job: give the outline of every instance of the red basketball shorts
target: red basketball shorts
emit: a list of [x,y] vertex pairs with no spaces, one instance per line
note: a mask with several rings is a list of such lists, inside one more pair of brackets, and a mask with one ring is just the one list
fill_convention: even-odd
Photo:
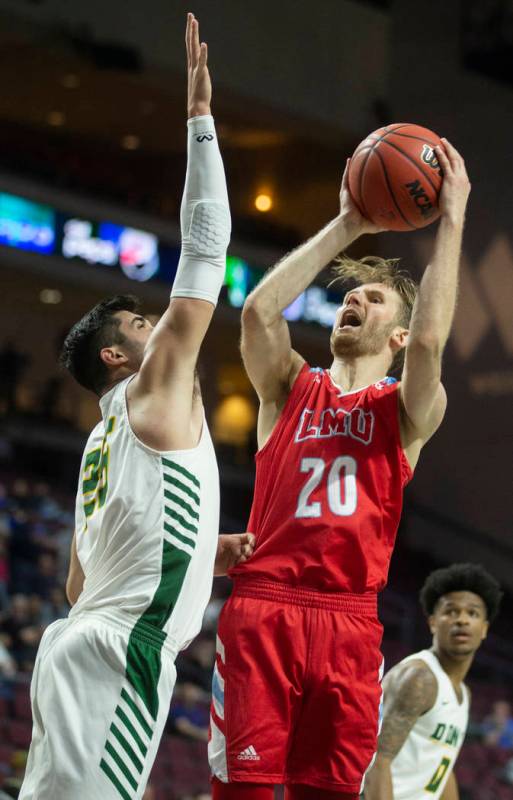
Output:
[[356,795],[361,791],[363,779],[376,751],[381,697],[382,657],[379,651],[383,629],[377,618],[376,595],[327,594],[265,581],[237,580],[220,618],[213,683],[209,760],[213,774],[222,781],[286,784],[298,783]]

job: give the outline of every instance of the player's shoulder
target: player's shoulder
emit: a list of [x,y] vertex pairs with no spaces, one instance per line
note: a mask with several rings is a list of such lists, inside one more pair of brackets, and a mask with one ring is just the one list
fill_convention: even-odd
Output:
[[395,377],[387,376],[371,384],[361,391],[366,395],[368,400],[374,404],[378,404],[382,401],[386,404],[394,403],[394,397],[399,396],[400,386],[400,382]]
[[379,393],[388,393],[396,391],[400,388],[400,381],[396,378],[392,376],[385,376],[385,377],[371,385],[373,390]]
[[397,700],[403,704],[410,705],[415,708],[420,709],[423,713],[431,708],[436,701],[438,693],[438,678],[430,665],[419,653],[405,659],[398,664],[388,673],[386,689],[394,694]]
[[424,656],[424,653],[420,652],[412,655],[402,660],[391,669],[388,675],[393,676],[396,681],[399,680],[406,682],[412,679],[419,679],[428,682],[432,680],[436,682],[437,678],[432,666]]
[[98,438],[102,438],[104,434],[105,424],[103,417],[96,424],[92,429],[89,434],[87,440],[85,448],[86,451],[91,448],[88,446],[93,442],[95,442]]

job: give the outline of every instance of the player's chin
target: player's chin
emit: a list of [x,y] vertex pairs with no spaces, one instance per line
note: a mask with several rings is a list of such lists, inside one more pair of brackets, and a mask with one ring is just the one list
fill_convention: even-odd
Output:
[[330,341],[331,348],[333,355],[340,356],[351,354],[354,350],[359,340],[359,328],[347,328],[345,329],[337,329],[331,334]]
[[452,640],[450,644],[449,651],[452,656],[457,657],[463,657],[472,655],[478,649],[479,643],[473,642],[470,638],[463,640]]

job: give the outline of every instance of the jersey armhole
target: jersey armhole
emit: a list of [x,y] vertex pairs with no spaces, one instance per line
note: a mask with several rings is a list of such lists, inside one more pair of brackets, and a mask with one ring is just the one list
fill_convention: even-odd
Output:
[[413,479],[414,471],[409,462],[402,443],[401,434],[400,418],[401,412],[401,397],[400,392],[401,382],[399,381],[393,385],[393,391],[390,392],[389,396],[395,396],[395,413],[394,417],[395,421],[395,427],[400,454],[401,466],[401,482],[403,488]]
[[124,418],[128,432],[131,438],[137,446],[149,454],[160,458],[161,457],[194,454],[200,449],[207,435],[208,429],[205,410],[202,403],[202,425],[201,430],[197,444],[193,447],[189,448],[172,450],[158,450],[144,443],[135,432],[130,422],[128,403],[127,390],[130,383],[137,373],[126,378],[126,385],[124,386],[121,398]]
[[273,430],[267,441],[262,448],[257,451],[255,455],[255,460],[259,460],[270,449],[276,438],[283,422],[288,416],[290,411],[296,404],[300,396],[302,395],[309,384],[307,377],[311,369],[310,365],[305,361],[301,369],[295,379],[290,391],[286,402],[275,425]]

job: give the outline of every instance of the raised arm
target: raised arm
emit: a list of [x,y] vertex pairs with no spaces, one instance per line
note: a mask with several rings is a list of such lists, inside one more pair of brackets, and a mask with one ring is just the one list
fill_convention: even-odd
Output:
[[374,765],[365,779],[364,796],[365,800],[394,800],[391,767],[391,763],[400,751],[417,719],[434,705],[437,694],[437,684],[435,676],[425,663],[419,660],[393,670],[384,682],[384,705],[382,726],[378,742],[378,749]]
[[176,433],[171,443],[167,437],[161,448],[193,447],[195,434],[189,430],[192,417],[195,367],[200,347],[212,317],[224,279],[227,247],[230,235],[230,217],[225,175],[213,119],[210,113],[211,85],[207,62],[207,45],[199,41],[198,21],[188,13],[186,36],[188,75],[188,161],[181,213],[182,250],[169,305],[147,343],[141,369],[129,388],[129,400],[135,411],[132,423],[145,441],[157,442],[160,428],[168,432],[170,420]]
[[292,349],[288,326],[282,313],[309,285],[317,276],[337,255],[362,234],[378,232],[378,228],[363,218],[349,196],[346,165],[340,196],[340,214],[311,239],[289,254],[267,274],[246,300],[242,314],[242,333],[241,350],[246,370],[261,401],[258,436],[260,448],[270,434],[285,402],[291,387],[304,362],[301,356]]
[[442,356],[450,331],[455,310],[464,220],[470,185],[463,158],[447,140],[443,139],[444,147],[435,148],[444,176],[440,199],[441,217],[436,237],[433,255],[423,275],[414,307],[406,351],[404,372],[401,386],[403,443],[407,447],[417,441],[419,451],[422,444],[435,432],[445,414],[446,400],[445,392],[440,381]]

